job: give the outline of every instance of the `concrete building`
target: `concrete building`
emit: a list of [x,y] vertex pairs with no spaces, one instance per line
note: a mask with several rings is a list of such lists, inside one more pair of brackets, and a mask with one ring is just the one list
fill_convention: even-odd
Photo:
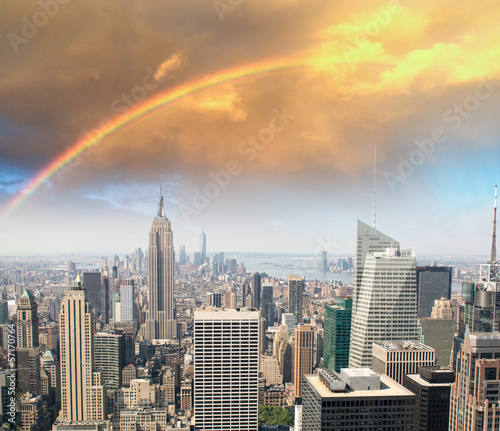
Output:
[[16,350],[17,360],[17,385],[22,392],[29,392],[34,395],[41,395],[40,355],[41,357],[39,348],[19,348]]
[[352,298],[336,298],[336,304],[332,306],[325,305],[324,312],[323,358],[325,367],[337,372],[342,368],[347,368],[349,363],[349,351],[351,332],[352,302]]
[[127,280],[122,280],[120,287],[120,322],[134,322],[135,318],[135,307],[134,300],[135,294],[134,281],[132,278]]
[[436,366],[445,367],[450,366],[453,347],[453,343],[455,331],[455,319],[423,318],[419,318],[418,320],[422,329],[423,341],[424,344],[434,349],[436,354]]
[[377,342],[373,343],[373,351],[372,368],[376,373],[385,374],[400,384],[403,384],[404,375],[417,373],[419,367],[430,367],[435,365],[435,350],[421,343],[409,342]]
[[36,396],[30,392],[26,392],[19,401],[19,412],[21,415],[21,431],[46,431],[50,430],[51,421],[50,418],[50,414],[47,410],[46,405],[43,400],[41,395]]
[[415,395],[411,392],[385,375],[379,375],[366,368],[342,369],[341,375],[327,369],[320,370],[318,374],[304,376],[304,386],[302,404],[302,429],[309,431],[348,431],[352,430],[375,431],[383,430],[400,431],[414,431],[415,407]]
[[130,384],[131,380],[137,379],[137,368],[134,364],[130,364],[126,366],[125,366],[122,371],[122,386],[126,387],[130,387]]
[[149,236],[148,260],[149,268],[148,274],[149,278],[149,304],[148,315],[145,324],[145,338],[149,340],[156,339],[176,339],[177,335],[177,325],[174,311],[175,307],[174,298],[174,258],[173,235],[170,222],[165,215],[164,209],[163,198],[160,191],[160,195],[158,207],[158,213],[156,217],[153,221]]
[[420,368],[418,374],[409,374],[404,377],[403,386],[408,389],[416,395],[416,404],[415,431],[448,431],[449,423],[450,399],[450,390],[456,376],[452,370],[447,368],[426,367]]
[[402,250],[395,248],[389,248],[384,252],[375,252],[365,256],[363,276],[357,294],[357,302],[353,309],[351,328],[351,337],[349,367],[370,367],[372,363],[372,346],[374,342],[387,341],[419,341],[419,330],[417,318],[417,303],[415,273],[415,255],[412,249]]
[[262,355],[261,358],[260,370],[265,380],[265,385],[268,386],[275,385],[279,385],[283,383],[283,377],[280,370],[279,363],[277,357],[268,355]]
[[305,284],[305,280],[301,277],[296,276],[292,275],[289,275],[288,280],[288,308],[289,312],[295,316],[297,324],[302,324],[302,317],[303,295]]
[[167,431],[167,427],[169,424],[167,410],[166,408],[160,408],[143,407],[131,410],[123,410],[120,414],[120,431],[133,431],[142,430]]
[[79,274],[75,281],[75,285],[66,291],[61,306],[59,318],[60,332],[61,404],[60,419],[72,421],[101,421],[107,418],[106,388],[100,371],[95,371],[94,364],[94,322],[90,302],[83,287]]
[[313,372],[314,362],[314,331],[311,325],[299,325],[295,331],[295,339],[293,349],[294,355],[293,383],[294,381],[294,395],[296,399],[302,397],[302,389],[303,375],[310,374]]
[[39,331],[38,333],[39,324],[37,311],[38,307],[33,294],[26,288],[19,299],[17,305],[17,323],[16,327],[17,337],[17,348],[37,348],[39,345]]
[[226,430],[235,431],[239,430],[256,431],[258,426],[258,380],[259,358],[259,310],[237,309],[228,310],[216,309],[196,310],[194,315],[194,400],[195,430]]
[[449,431],[490,430],[500,430],[500,424],[500,337],[500,333],[472,333],[466,332],[465,337],[457,357],[457,364],[456,379],[451,389],[450,416]]
[[96,333],[94,340],[94,364],[95,368],[102,371],[106,388],[110,393],[116,390],[122,386],[122,370],[124,366],[125,350],[123,335],[112,334],[108,333]]

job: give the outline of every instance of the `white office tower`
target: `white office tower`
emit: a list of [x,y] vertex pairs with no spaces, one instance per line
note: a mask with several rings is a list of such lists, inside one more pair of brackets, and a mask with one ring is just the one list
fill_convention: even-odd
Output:
[[372,348],[373,342],[389,341],[419,341],[419,333],[417,313],[416,268],[415,256],[412,249],[402,250],[395,248],[389,248],[384,252],[369,253],[365,256],[364,269],[360,286],[357,293],[357,304],[352,316],[349,367],[354,368],[362,367],[367,368],[372,367]]
[[101,421],[107,419],[107,402],[106,391],[102,377],[102,371],[94,371],[94,325],[90,302],[82,285],[81,276],[77,275],[74,286],[67,290],[61,303],[59,319],[60,331],[61,410],[59,416],[59,420],[76,421]]
[[170,222],[165,215],[164,209],[163,198],[160,190],[160,195],[158,209],[158,214],[153,221],[149,236],[148,262],[149,266],[149,305],[148,316],[145,323],[145,327],[146,331],[145,336],[147,340],[158,339],[175,339],[177,336],[177,326],[175,318],[174,289],[174,258],[173,235]]
[[259,358],[259,311],[255,309],[216,309],[196,310],[194,314],[194,402],[195,430],[258,431],[258,380]]

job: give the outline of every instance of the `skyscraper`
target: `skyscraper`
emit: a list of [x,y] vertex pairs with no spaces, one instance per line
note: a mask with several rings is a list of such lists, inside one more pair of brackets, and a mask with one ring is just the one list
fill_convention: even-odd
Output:
[[328,271],[328,264],[327,251],[322,251],[322,270],[324,271]]
[[271,284],[264,284],[262,287],[262,307],[261,314],[266,320],[266,328],[274,325],[274,305],[273,290],[274,286]]
[[200,259],[202,265],[205,261],[206,255],[206,235],[203,231],[200,235]]
[[149,236],[148,263],[149,261],[149,306],[148,317],[146,321],[146,339],[150,340],[155,339],[175,339],[177,335],[177,328],[174,311],[175,306],[173,294],[174,280],[174,258],[173,235],[170,222],[165,215],[163,197],[160,193],[157,216],[153,221]]
[[372,227],[358,220],[357,223],[357,241],[355,261],[354,285],[353,309],[355,313],[357,302],[357,293],[361,285],[363,274],[366,256],[368,253],[381,252],[385,251],[388,247],[393,247],[399,249],[399,242],[393,239]]
[[37,311],[38,307],[33,294],[26,288],[24,292],[18,300],[17,309],[17,348],[35,348],[39,346],[39,324]]
[[106,388],[108,392],[114,391],[121,387],[122,377],[121,373],[124,366],[125,353],[124,336],[115,334],[105,333],[96,333],[94,341],[94,364],[96,368],[102,371],[103,375],[103,380],[106,385]]
[[120,322],[134,322],[134,311],[135,307],[134,300],[134,279],[130,279],[126,280],[123,280],[120,287]]
[[101,308],[102,296],[101,290],[102,286],[101,277],[101,273],[97,272],[83,272],[83,283],[85,287],[91,306],[94,311],[96,319],[102,312]]
[[324,336],[323,347],[325,368],[338,372],[343,368],[348,368],[349,364],[349,353],[351,326],[352,310],[352,298],[336,298],[336,304],[332,306],[325,305],[324,314]]
[[180,245],[179,248],[179,264],[182,265],[186,265],[186,256],[185,245]]
[[194,317],[194,400],[195,430],[258,431],[258,380],[259,358],[259,314],[258,310],[221,309],[195,310]]
[[261,299],[261,278],[260,273],[256,272],[253,274],[252,303],[255,308],[260,309]]
[[61,404],[60,419],[74,421],[100,421],[107,419],[106,408],[106,391],[102,376],[102,372],[94,370],[94,321],[91,309],[91,305],[86,292],[83,288],[81,279],[79,274],[75,281],[75,285],[66,291],[61,304],[59,320],[60,329]]
[[500,377],[500,333],[472,333],[466,332],[465,337],[457,357],[457,369],[455,383],[451,386],[450,418],[449,431],[487,430],[500,430],[500,406],[498,402],[500,397],[499,383]]
[[451,291],[452,271],[452,267],[426,266],[420,266],[416,268],[417,293],[418,305],[418,317],[430,317],[431,315],[435,300],[438,300],[442,298],[449,299],[451,298]]
[[302,303],[304,287],[304,278],[292,275],[289,275],[288,280],[288,304],[289,312],[295,315],[297,324],[302,324]]
[[303,376],[307,374],[312,374],[314,363],[314,331],[311,325],[299,325],[295,331],[294,356],[294,395],[296,399],[302,397],[302,384]]
[[378,341],[419,341],[417,314],[416,281],[415,270],[415,256],[412,249],[402,250],[395,248],[389,248],[384,252],[368,253],[365,257],[364,268],[361,284],[357,290],[358,302],[352,316],[350,354],[349,364],[351,368],[366,367],[371,367],[372,361],[372,343]]

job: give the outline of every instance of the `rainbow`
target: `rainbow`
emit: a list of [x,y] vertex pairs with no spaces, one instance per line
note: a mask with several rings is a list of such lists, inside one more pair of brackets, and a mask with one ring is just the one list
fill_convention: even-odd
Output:
[[99,129],[95,129],[70,146],[32,177],[24,188],[15,195],[0,212],[0,221],[4,220],[31,196],[48,180],[77,157],[97,144],[104,138],[116,132],[125,126],[141,118],[166,105],[174,102],[184,97],[211,87],[248,77],[294,68],[324,66],[340,62],[332,58],[291,57],[293,58],[272,59],[231,68],[188,82],[151,97],[128,111],[115,117],[105,126]]

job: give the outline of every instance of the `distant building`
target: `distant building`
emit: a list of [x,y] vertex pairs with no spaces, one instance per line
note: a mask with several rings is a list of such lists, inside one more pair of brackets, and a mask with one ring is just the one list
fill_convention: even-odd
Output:
[[328,264],[327,251],[322,251],[322,270],[324,271],[328,271]]
[[429,367],[435,365],[435,353],[434,349],[420,343],[410,342],[405,341],[403,342],[373,342],[373,351],[372,368],[376,373],[385,374],[400,384],[403,384],[403,379],[406,374],[415,374],[419,367]]
[[288,305],[289,313],[294,314],[297,324],[302,324],[302,314],[303,296],[305,284],[304,279],[300,277],[292,275],[289,275],[288,280]]
[[95,314],[95,318],[100,317],[102,310],[101,311],[102,296],[102,286],[101,273],[97,272],[83,272],[83,283],[89,299],[92,308]]
[[133,279],[130,279],[121,281],[120,290],[120,322],[134,322],[135,318],[134,313],[135,308],[134,299],[135,296],[134,281]]
[[38,307],[35,299],[31,291],[25,289],[24,293],[20,297],[17,304],[17,323],[16,327],[17,337],[17,348],[35,348],[39,346],[39,324],[37,311]]
[[222,305],[222,297],[221,293],[216,293],[208,292],[206,296],[206,306],[212,308],[220,308]]
[[409,374],[404,377],[403,386],[408,389],[416,395],[416,404],[415,431],[448,431],[449,427],[450,393],[451,386],[455,380],[455,375],[452,369],[431,367],[419,368],[418,374]]
[[179,248],[179,264],[182,265],[186,265],[187,261],[186,260],[186,254],[185,245],[180,245]]
[[295,339],[293,351],[294,353],[294,370],[293,374],[294,390],[294,395],[296,399],[302,397],[302,383],[304,375],[312,373],[314,366],[314,331],[311,325],[298,325],[295,331]]
[[416,270],[417,296],[418,304],[418,317],[430,317],[435,301],[442,298],[449,299],[451,298],[452,267],[426,266],[418,266]]
[[260,273],[256,272],[253,274],[253,278],[252,297],[253,307],[260,309],[261,305],[261,278]]
[[102,371],[104,381],[106,385],[106,389],[110,392],[117,390],[122,384],[122,370],[124,366],[125,350],[123,335],[119,335],[107,333],[96,333],[94,340],[94,364],[95,368]]
[[330,370],[320,370],[318,374],[304,376],[304,384],[302,404],[302,429],[309,431],[345,431],[352,430],[375,431],[381,430],[406,431],[414,431],[415,409],[415,395],[385,375],[379,375],[366,368],[343,369],[340,376]]
[[325,367],[340,373],[341,368],[348,368],[349,360],[349,352],[351,328],[352,306],[352,298],[341,298],[337,297],[335,305],[331,306],[325,305],[324,312],[323,356]]
[[206,251],[206,235],[203,231],[200,235],[200,261],[202,265],[204,263],[207,256]]
[[271,284],[264,284],[262,287],[262,297],[261,310],[261,314],[266,320],[266,328],[274,325],[274,320],[275,310],[273,292],[274,286]]

